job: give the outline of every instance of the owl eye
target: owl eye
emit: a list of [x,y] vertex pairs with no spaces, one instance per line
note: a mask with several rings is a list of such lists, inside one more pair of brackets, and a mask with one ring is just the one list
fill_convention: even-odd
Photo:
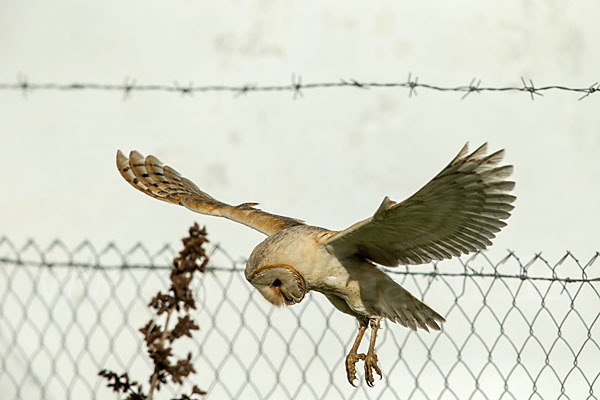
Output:
[[280,279],[276,279],[272,282],[271,287],[277,287],[281,286],[282,283]]

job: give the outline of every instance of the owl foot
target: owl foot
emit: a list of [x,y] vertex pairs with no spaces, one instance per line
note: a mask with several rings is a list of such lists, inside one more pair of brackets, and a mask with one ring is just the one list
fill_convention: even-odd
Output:
[[355,387],[356,387],[353,381],[357,379],[356,374],[356,363],[360,360],[365,360],[366,356],[362,353],[359,354],[355,351],[351,351],[346,358],[346,366],[347,378],[350,384]]
[[359,360],[363,360],[367,357],[362,353],[358,354],[358,349],[368,325],[368,319],[359,319],[359,329],[354,343],[351,349],[346,358],[346,368],[347,378],[349,382],[352,386],[356,387],[353,382],[356,378],[356,364]]
[[365,372],[365,381],[369,387],[374,387],[374,376],[373,369],[379,376],[382,380],[382,372],[377,364],[378,360],[377,356],[374,351],[376,341],[377,333],[380,328],[380,323],[381,317],[378,317],[369,319],[369,323],[371,327],[371,332],[370,343],[367,354],[364,360]]
[[372,352],[368,352],[366,356],[364,357],[365,377],[366,382],[369,387],[374,387],[374,377],[373,370],[378,374],[380,379],[382,379],[382,373],[380,369],[377,364],[378,360],[377,355]]

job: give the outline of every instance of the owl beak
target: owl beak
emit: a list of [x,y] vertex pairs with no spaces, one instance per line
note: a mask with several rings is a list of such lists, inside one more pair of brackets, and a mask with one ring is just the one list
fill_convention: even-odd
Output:
[[286,305],[290,306],[298,303],[302,300],[304,296],[294,296],[293,294],[287,293],[284,291],[279,287],[274,287],[272,288],[275,292],[283,301]]
[[287,295],[282,291],[281,290],[281,294],[284,300],[284,301],[288,306],[293,305],[300,302],[302,299],[303,298],[298,298],[291,296]]

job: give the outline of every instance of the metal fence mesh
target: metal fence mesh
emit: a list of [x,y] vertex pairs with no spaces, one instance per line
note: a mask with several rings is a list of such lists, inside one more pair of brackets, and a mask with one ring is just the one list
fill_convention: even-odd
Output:
[[[195,283],[198,310],[194,317],[201,328],[181,351],[193,351],[196,374],[191,376],[191,382],[208,391],[208,398],[280,398],[517,399],[579,399],[600,397],[600,276],[596,254],[582,262],[569,252],[552,263],[539,255],[525,261],[510,252],[494,262],[484,253],[431,265],[390,270],[396,280],[446,318],[442,333],[412,332],[396,324],[384,323],[376,348],[384,378],[369,389],[362,381],[356,390],[347,384],[343,361],[355,336],[357,324],[351,317],[338,312],[319,294],[310,294],[302,303],[287,309],[273,309],[245,280],[242,265],[217,246],[211,250],[211,264]],[[176,251],[167,245],[153,253],[140,244],[124,252],[112,244],[99,250],[86,241],[72,250],[57,240],[43,249],[32,240],[19,248],[6,238],[0,238],[0,390],[4,399],[114,398],[97,373],[104,368],[130,373],[131,378],[144,380],[151,368],[138,330],[151,316],[147,301],[168,283],[168,267]],[[177,393],[167,388],[156,398],[169,398]],[[358,373],[362,380],[362,364],[358,364]]]

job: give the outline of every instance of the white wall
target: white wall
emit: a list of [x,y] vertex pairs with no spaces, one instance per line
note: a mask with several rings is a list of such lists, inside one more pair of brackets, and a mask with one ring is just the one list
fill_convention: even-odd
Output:
[[[215,93],[185,97],[163,93],[136,93],[124,103],[121,93],[91,92],[38,93],[0,92],[2,127],[0,151],[5,168],[4,195],[0,199],[2,232],[14,239],[33,237],[46,242],[58,236],[74,244],[86,237],[100,244],[112,240],[125,244],[141,240],[152,245],[176,240],[193,219],[207,226],[212,238],[236,255],[245,256],[263,236],[235,224],[195,215],[144,197],[122,182],[113,164],[116,148],[152,153],[187,175],[214,196],[229,202],[257,201],[270,211],[296,216],[325,227],[341,229],[372,213],[386,194],[399,201],[414,192],[450,160],[467,139],[475,146],[487,139],[493,148],[507,148],[507,161],[515,164],[518,200],[508,228],[499,236],[495,247],[503,253],[506,247],[528,253],[541,251],[557,255],[569,248],[585,258],[598,248],[600,176],[596,154],[600,148],[597,95],[578,103],[578,94],[552,92],[531,102],[527,93],[501,93],[473,94],[461,102],[459,94],[419,91],[418,97],[408,98],[407,90],[359,90],[347,89],[305,91],[305,97],[294,101],[290,93],[262,93],[239,97]],[[222,2],[218,4],[123,2],[86,3],[65,1],[57,2],[3,2],[0,9],[0,81],[14,82],[18,73],[26,74],[31,81],[87,81],[121,83],[127,75],[139,83],[270,84],[288,83],[292,72],[301,73],[304,82],[353,78],[361,80],[404,81],[410,71],[423,81],[445,85],[467,84],[474,76],[489,85],[520,85],[520,77],[532,78],[537,85],[558,84],[584,87],[598,80],[600,57],[596,51],[600,28],[594,21],[600,9],[597,2],[514,1],[483,5],[479,2],[381,2],[364,6],[342,2]]]
[[[599,248],[600,148],[598,93],[578,103],[578,93],[550,92],[532,102],[527,93],[473,93],[462,102],[459,94],[420,90],[410,99],[406,89],[358,89],[305,90],[304,97],[294,100],[291,93],[253,93],[238,98],[226,93],[195,94],[137,93],[124,102],[121,93],[105,92],[20,92],[0,91],[0,155],[4,168],[0,206],[0,233],[20,243],[31,236],[45,245],[58,236],[72,247],[87,238],[100,246],[112,240],[125,248],[140,240],[152,248],[179,240],[193,221],[206,225],[212,241],[218,242],[236,258],[246,257],[263,236],[247,228],[155,201],[133,190],[119,176],[114,165],[116,148],[154,154],[186,175],[214,197],[233,203],[256,201],[267,211],[293,216],[330,229],[341,229],[371,214],[386,194],[399,201],[410,195],[442,168],[467,140],[474,146],[489,140],[492,149],[507,148],[507,161],[514,164],[517,200],[514,215],[489,252],[497,260],[510,248],[526,259],[539,251],[554,261],[568,249],[586,261]],[[594,1],[413,2],[383,1],[377,3],[236,1],[214,3],[128,1],[84,2],[64,1],[0,2],[0,82],[13,82],[21,72],[31,81],[121,83],[127,75],[139,83],[222,84],[286,84],[293,72],[301,74],[304,82],[335,81],[341,78],[374,81],[404,81],[410,71],[423,82],[448,86],[466,84],[475,76],[490,86],[520,85],[520,77],[531,78],[537,86],[556,84],[585,87],[599,80],[600,58],[598,51],[600,2]]]

